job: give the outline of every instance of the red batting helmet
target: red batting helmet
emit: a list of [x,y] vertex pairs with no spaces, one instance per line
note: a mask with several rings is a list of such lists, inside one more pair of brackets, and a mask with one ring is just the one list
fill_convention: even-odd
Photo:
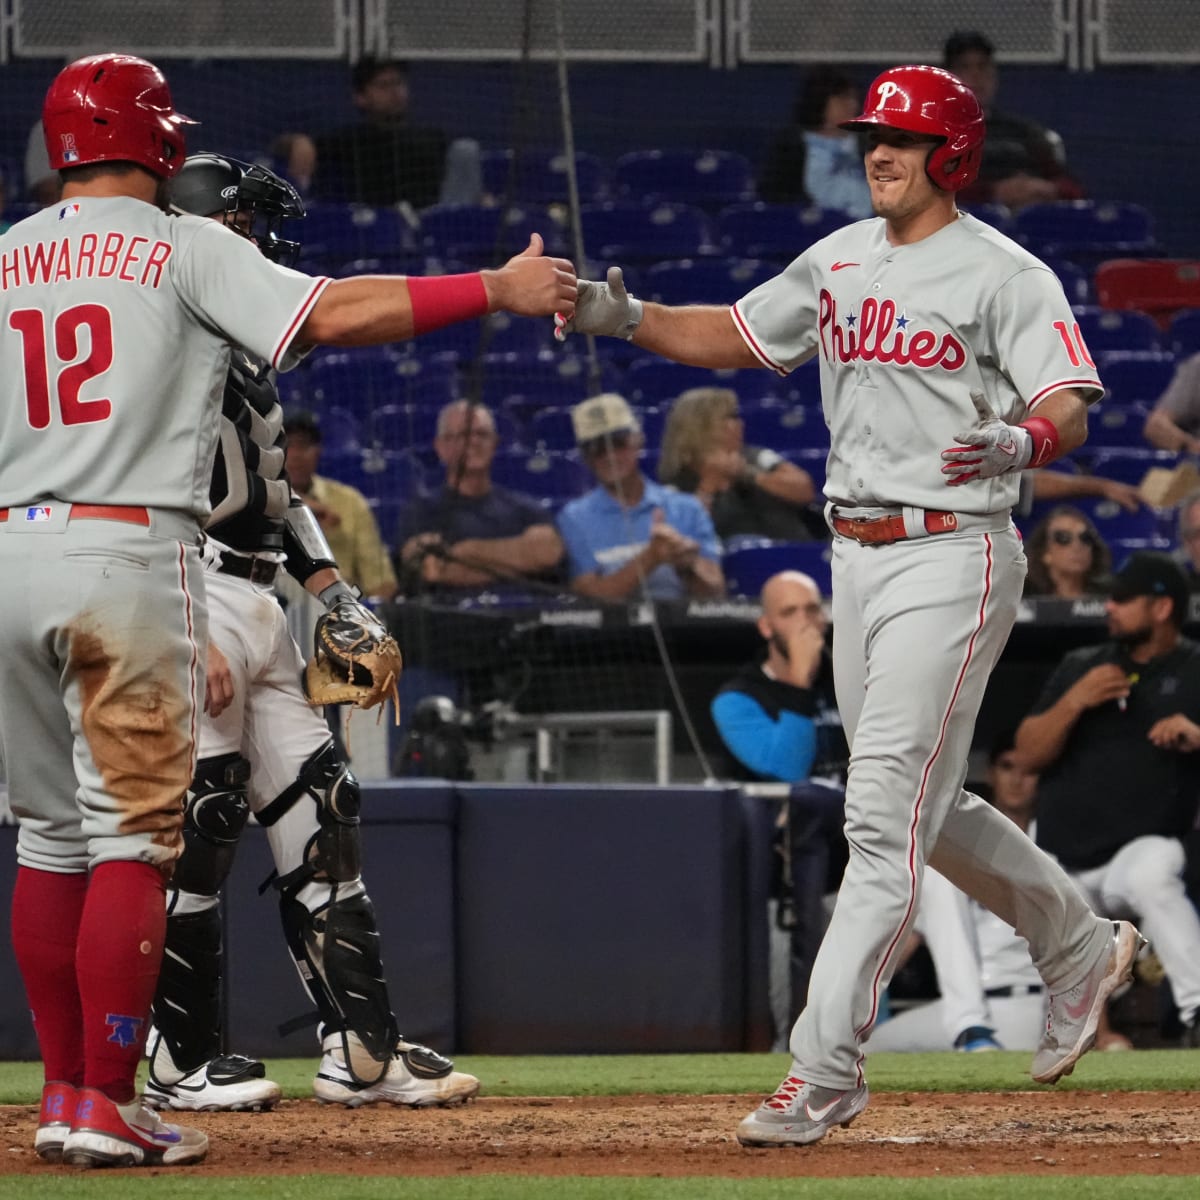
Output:
[[160,178],[170,178],[182,167],[186,153],[183,125],[197,123],[175,111],[169,89],[162,72],[148,61],[127,55],[107,54],[82,58],[65,67],[50,86],[43,107],[44,133],[51,166],[55,170],[101,162],[124,161],[136,163]]
[[985,129],[983,113],[973,92],[950,72],[931,66],[907,65],[893,68],[880,74],[870,86],[862,115],[841,125],[844,129],[865,130],[882,126],[944,139],[927,158],[927,173],[936,186],[947,191],[956,191],[969,185],[977,177],[981,161]]

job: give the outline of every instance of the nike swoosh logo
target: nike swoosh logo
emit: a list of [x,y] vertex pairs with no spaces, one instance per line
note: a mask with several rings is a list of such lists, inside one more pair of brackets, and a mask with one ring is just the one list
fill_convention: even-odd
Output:
[[838,262],[832,263],[831,270],[835,272],[850,267],[856,267],[862,265],[857,262]]
[[1064,1004],[1064,1010],[1067,1017],[1071,1020],[1079,1020],[1086,1016],[1090,1009],[1091,1005],[1089,1000],[1086,998],[1077,1005]]
[[1001,452],[1009,456],[1015,456],[1015,445],[1009,444],[997,443],[997,449]]
[[149,1129],[130,1123],[128,1127],[148,1140],[164,1143],[175,1143],[180,1141],[181,1135],[176,1132],[161,1132]]
[[809,1119],[815,1122],[819,1122],[825,1119],[839,1103],[840,1096],[822,1107],[815,1109],[810,1103],[806,1103],[805,1108]]

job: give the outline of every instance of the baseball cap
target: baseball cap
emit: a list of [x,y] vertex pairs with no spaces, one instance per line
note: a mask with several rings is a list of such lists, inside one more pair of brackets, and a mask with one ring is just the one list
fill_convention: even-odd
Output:
[[295,434],[305,437],[313,443],[320,443],[322,439],[319,422],[313,413],[301,410],[295,410],[286,415],[283,424],[284,434],[288,436]]
[[625,431],[638,432],[640,427],[637,417],[625,399],[616,393],[604,393],[587,399],[571,409],[571,418],[577,446],[581,446],[616,433]]
[[1181,567],[1168,554],[1146,551],[1138,551],[1131,555],[1110,581],[1109,592],[1111,599],[1122,602],[1141,596],[1168,596],[1174,601],[1174,614],[1182,621],[1188,610],[1189,591],[1187,579]]

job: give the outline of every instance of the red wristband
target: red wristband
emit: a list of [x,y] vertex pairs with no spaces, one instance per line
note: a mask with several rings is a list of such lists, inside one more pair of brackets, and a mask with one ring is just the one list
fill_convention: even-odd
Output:
[[1060,455],[1059,431],[1053,422],[1044,417],[1031,417],[1021,423],[1021,427],[1028,431],[1033,440],[1033,452],[1028,467],[1033,468],[1043,467]]
[[417,336],[458,322],[486,315],[488,311],[488,296],[480,273],[427,277],[406,277],[412,314],[413,335]]

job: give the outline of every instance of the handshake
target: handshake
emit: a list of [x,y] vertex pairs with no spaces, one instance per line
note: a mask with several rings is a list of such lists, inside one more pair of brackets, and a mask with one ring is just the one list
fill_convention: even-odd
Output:
[[573,314],[568,317],[559,312],[555,313],[555,338],[563,342],[570,333],[619,337],[630,341],[643,317],[643,303],[628,293],[625,287],[621,268],[614,266],[608,269],[606,283],[578,279],[578,291]]

